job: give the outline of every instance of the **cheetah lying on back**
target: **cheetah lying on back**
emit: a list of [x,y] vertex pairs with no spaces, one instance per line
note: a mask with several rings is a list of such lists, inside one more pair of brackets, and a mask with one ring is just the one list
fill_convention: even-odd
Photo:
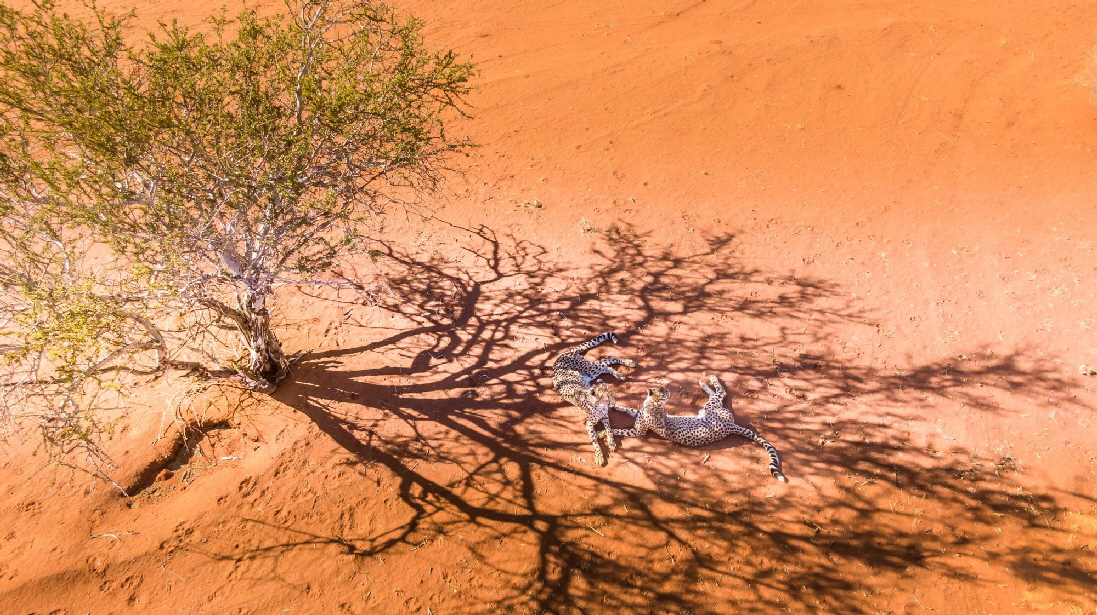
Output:
[[648,396],[640,411],[615,405],[615,409],[628,413],[636,419],[632,429],[613,429],[612,434],[619,436],[640,436],[650,430],[663,437],[685,446],[700,446],[714,442],[732,434],[740,435],[756,442],[766,449],[770,457],[769,469],[773,476],[784,483],[788,479],[781,473],[779,459],[775,448],[767,441],[750,429],[737,425],[730,410],[723,406],[725,392],[715,376],[710,376],[711,388],[704,382],[699,382],[702,389],[709,395],[709,399],[696,416],[683,416],[667,415],[665,407],[670,392],[664,387],[648,389]]
[[591,349],[607,341],[617,342],[616,336],[610,331],[597,336],[586,342],[561,353],[555,360],[553,366],[553,385],[560,395],[567,401],[584,410],[586,414],[586,428],[595,450],[595,462],[602,467],[606,462],[598,441],[596,424],[601,422],[604,427],[609,450],[613,451],[617,449],[609,419],[609,410],[614,404],[612,392],[608,385],[601,383],[592,387],[592,381],[603,374],[609,374],[621,380],[625,377],[611,367],[615,365],[637,366],[634,361],[612,357],[607,357],[591,362],[582,355]]

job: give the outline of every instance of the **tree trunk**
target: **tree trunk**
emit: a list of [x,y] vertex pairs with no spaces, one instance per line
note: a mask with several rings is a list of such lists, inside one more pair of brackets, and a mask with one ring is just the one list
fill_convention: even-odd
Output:
[[265,380],[270,386],[271,391],[288,373],[288,361],[280,344],[270,327],[270,316],[265,304],[270,290],[249,290],[242,295],[240,303],[241,311],[247,326],[241,326],[241,331],[249,351],[249,362],[248,369],[251,376]]

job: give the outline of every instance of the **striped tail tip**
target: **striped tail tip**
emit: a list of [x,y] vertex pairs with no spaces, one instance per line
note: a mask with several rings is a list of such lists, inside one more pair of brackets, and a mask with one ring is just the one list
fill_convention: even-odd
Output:
[[771,472],[773,476],[781,482],[788,483],[788,479],[776,468],[771,468]]

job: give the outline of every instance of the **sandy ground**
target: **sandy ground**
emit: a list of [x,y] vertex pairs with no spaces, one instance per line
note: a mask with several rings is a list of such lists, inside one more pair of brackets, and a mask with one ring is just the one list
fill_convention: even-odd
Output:
[[[433,205],[436,221],[393,219],[384,258],[346,264],[343,272],[372,284],[386,275],[391,287],[374,306],[351,294],[286,294],[281,316],[289,350],[315,349],[271,400],[169,379],[151,386],[111,448],[140,492],[127,502],[84,475],[49,469],[23,448],[0,457],[0,613],[147,613],[777,613],[908,614],[1097,613],[1097,376],[1085,375],[1096,364],[1097,110],[1079,84],[1097,40],[1097,6],[1055,1],[881,2],[496,2],[456,0],[401,4],[427,20],[430,40],[472,56],[483,69],[464,130],[483,145]],[[690,412],[704,401],[696,382],[707,372],[722,378],[737,417],[777,445],[790,484],[769,477],[762,449],[738,438],[692,450],[650,437],[629,439],[598,469],[579,416],[552,392],[548,363],[563,349],[604,330],[617,330],[622,345],[598,350],[641,362],[614,390],[635,407],[653,382],[670,386],[672,412]],[[173,16],[197,24],[218,2],[164,0],[141,7],[139,24]],[[179,454],[160,440],[165,408],[178,408],[200,427]]]

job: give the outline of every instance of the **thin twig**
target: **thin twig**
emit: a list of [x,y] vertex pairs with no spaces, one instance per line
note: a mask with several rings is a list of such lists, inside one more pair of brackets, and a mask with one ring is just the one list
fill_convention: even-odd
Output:
[[135,535],[139,532],[127,531],[113,533],[115,532],[106,532],[92,535],[88,538],[92,539],[104,537],[110,537],[120,541],[120,536]]

